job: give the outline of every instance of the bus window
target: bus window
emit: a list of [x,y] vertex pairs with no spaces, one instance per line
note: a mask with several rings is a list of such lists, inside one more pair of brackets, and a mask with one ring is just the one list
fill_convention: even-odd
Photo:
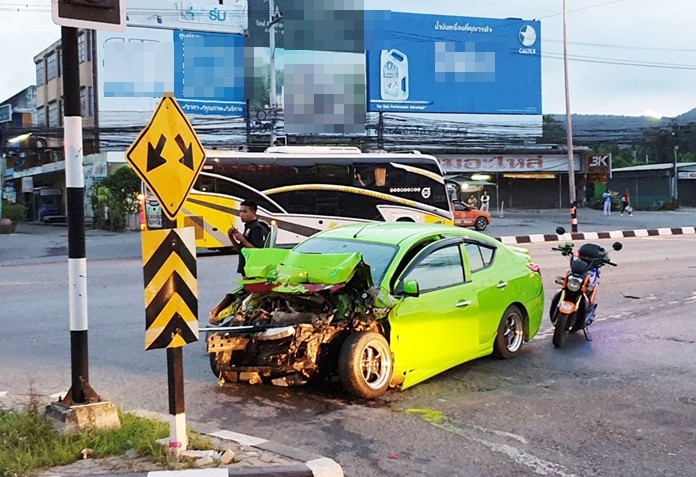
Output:
[[344,185],[348,183],[350,178],[350,166],[338,164],[317,164],[314,169],[315,175],[314,182],[320,183]]

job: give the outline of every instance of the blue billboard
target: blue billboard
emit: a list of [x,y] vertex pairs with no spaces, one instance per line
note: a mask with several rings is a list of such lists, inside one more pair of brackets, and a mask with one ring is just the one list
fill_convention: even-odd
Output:
[[247,114],[244,90],[244,39],[243,35],[130,27],[123,32],[97,32],[98,77],[100,82],[98,89],[99,121],[101,127],[125,127],[146,124],[160,98],[166,93],[174,93],[183,110],[190,115],[235,117]]
[[365,11],[365,38],[367,54],[368,111],[428,113],[517,114],[542,115],[541,98],[541,69],[540,22],[517,19],[494,19],[405,13],[386,11]]
[[243,116],[246,112],[246,106],[244,90],[244,36],[216,33],[184,31],[174,31],[174,78],[175,96],[183,111],[188,114],[222,115],[227,116]]

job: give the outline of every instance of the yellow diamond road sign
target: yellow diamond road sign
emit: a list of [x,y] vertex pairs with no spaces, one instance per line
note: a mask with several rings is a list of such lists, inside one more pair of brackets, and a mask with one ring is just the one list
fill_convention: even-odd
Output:
[[128,150],[125,157],[148,187],[158,198],[162,209],[169,218],[173,220],[183,204],[203,165],[205,158],[205,152],[193,128],[175,99],[170,96],[164,96],[157,107],[148,126],[142,130],[138,137]]

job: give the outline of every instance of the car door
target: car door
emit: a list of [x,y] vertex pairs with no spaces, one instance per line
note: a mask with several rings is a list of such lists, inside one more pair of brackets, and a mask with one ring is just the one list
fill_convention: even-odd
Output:
[[[461,239],[448,239],[432,244],[419,253],[405,270],[395,288],[394,293],[403,297],[392,310],[389,317],[391,343],[397,371],[405,374],[404,388],[412,385],[464,361],[478,349],[479,340],[478,321],[478,306],[475,289],[466,280]],[[419,284],[419,296],[404,296],[404,283],[414,280]]]
[[481,346],[491,347],[502,316],[508,305],[514,301],[514,295],[508,278],[509,274],[507,267],[495,267],[496,247],[490,244],[485,244],[472,241],[467,241],[464,246],[469,273],[469,280],[475,288],[480,311],[479,316],[479,342]]
[[475,221],[475,217],[472,217],[471,211],[469,207],[461,203],[456,203],[455,201],[454,206],[455,225],[460,226],[469,226],[473,225]]

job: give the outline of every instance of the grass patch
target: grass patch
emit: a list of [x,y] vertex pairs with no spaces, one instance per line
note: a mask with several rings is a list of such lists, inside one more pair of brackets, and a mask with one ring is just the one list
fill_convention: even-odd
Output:
[[[0,477],[13,477],[31,475],[33,470],[69,464],[82,459],[82,450],[88,448],[92,450],[91,458],[100,458],[115,455],[121,455],[132,449],[139,456],[151,456],[161,463],[166,463],[166,450],[155,441],[169,436],[169,424],[159,420],[140,417],[118,409],[121,427],[117,429],[92,429],[61,432],[45,419],[37,401],[31,400],[24,410],[0,410]],[[189,449],[211,449],[212,441],[195,433],[189,433]]]

